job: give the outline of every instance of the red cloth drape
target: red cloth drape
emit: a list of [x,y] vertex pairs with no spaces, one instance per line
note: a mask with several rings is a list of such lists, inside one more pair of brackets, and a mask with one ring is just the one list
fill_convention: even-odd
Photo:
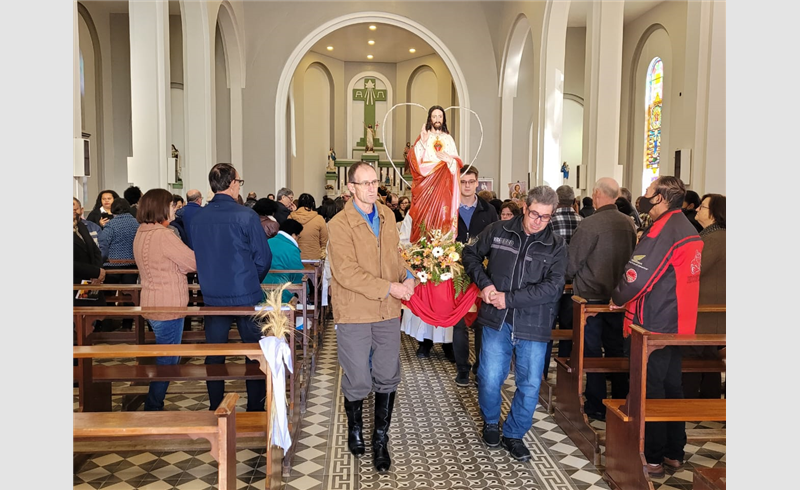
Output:
[[[454,193],[453,179],[457,179],[459,174],[453,175],[444,161],[440,161],[426,177],[422,175],[413,147],[408,153],[408,169],[412,176],[412,204],[409,211],[413,224],[410,239],[411,243],[416,243],[420,237],[420,226],[423,222],[427,231],[440,230],[446,233],[452,229],[457,231],[458,209],[453,209]],[[459,170],[464,166],[460,158],[456,158],[457,165]]]
[[466,315],[478,296],[480,291],[473,282],[469,287],[455,299],[455,291],[452,280],[447,280],[438,285],[428,282],[416,286],[413,295],[409,301],[402,301],[411,311],[425,322],[435,326],[448,327],[453,326]]
[[477,318],[479,310],[482,304],[482,301],[479,295],[476,297],[475,304],[476,310],[473,312],[469,312],[464,316],[466,326],[471,327]]

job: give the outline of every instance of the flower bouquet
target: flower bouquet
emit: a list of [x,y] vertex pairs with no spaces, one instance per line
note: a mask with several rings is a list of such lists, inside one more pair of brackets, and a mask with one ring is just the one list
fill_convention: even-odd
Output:
[[403,248],[402,255],[420,282],[410,300],[403,302],[413,313],[429,324],[439,326],[453,326],[467,313],[476,300],[479,290],[470,280],[461,262],[461,255],[464,245],[454,240],[453,232],[443,233],[440,229],[426,233],[423,224],[421,237],[418,241]]

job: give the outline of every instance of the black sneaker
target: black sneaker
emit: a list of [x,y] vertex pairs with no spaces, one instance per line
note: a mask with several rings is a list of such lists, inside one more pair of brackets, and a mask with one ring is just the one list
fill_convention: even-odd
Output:
[[491,424],[484,423],[482,437],[483,442],[490,448],[497,448],[500,444],[500,433],[499,424],[495,423]]
[[470,382],[469,371],[459,371],[456,376],[455,381],[456,385],[460,387],[470,387]]
[[521,439],[508,438],[504,436],[502,439],[502,446],[509,451],[512,457],[518,461],[523,462],[529,461],[531,458],[530,452]]

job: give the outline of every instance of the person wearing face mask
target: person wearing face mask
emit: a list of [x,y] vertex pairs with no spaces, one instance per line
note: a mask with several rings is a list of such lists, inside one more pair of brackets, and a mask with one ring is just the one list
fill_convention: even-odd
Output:
[[[610,309],[625,309],[624,336],[629,335],[632,323],[656,333],[679,334],[694,334],[697,320],[703,242],[693,226],[680,210],[686,192],[683,182],[675,176],[661,176],[651,183],[639,204],[641,211],[649,214],[654,223],[642,235],[611,297]],[[645,428],[644,452],[650,477],[662,478],[666,467],[672,471],[682,468],[686,435],[684,422],[646,422]],[[683,399],[681,350],[679,346],[668,346],[652,353],[648,358],[646,395],[648,399]]]

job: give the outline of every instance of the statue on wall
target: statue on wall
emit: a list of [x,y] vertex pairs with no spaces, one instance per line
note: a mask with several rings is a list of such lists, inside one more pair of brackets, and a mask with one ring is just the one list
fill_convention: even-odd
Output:
[[181,164],[179,151],[173,143],[171,146],[172,148],[171,157],[176,160],[175,169],[175,183],[182,183],[182,179],[181,177],[182,173],[181,168]]
[[335,172],[335,168],[336,154],[333,148],[330,148],[330,150],[327,157],[327,164],[326,171],[331,172]]
[[569,177],[569,171],[570,169],[568,163],[564,161],[560,170],[564,179],[568,179]]

